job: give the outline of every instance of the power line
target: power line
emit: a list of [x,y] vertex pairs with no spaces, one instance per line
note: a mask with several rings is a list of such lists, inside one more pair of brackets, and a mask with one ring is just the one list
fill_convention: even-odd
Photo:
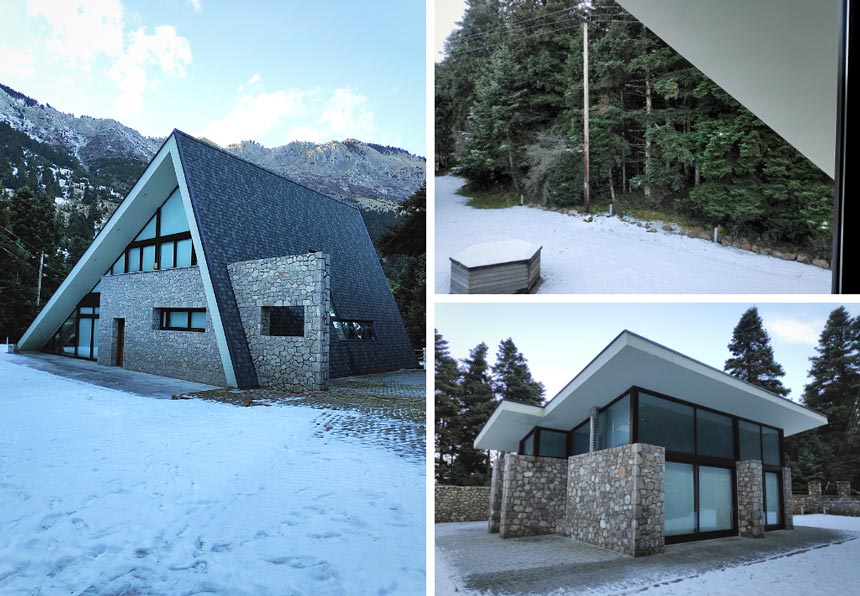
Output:
[[569,12],[575,9],[572,7],[568,7],[563,9],[537,16],[522,20],[512,24],[506,24],[500,27],[483,32],[481,32],[458,38],[458,41],[466,41],[474,38],[487,36],[500,31],[507,30],[509,31],[524,23],[540,19],[564,12]]

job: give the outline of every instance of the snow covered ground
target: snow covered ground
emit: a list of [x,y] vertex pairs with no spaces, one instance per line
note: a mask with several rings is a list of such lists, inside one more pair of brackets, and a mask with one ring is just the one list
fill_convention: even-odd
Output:
[[425,464],[355,439],[331,435],[315,422],[326,411],[302,407],[240,407],[198,400],[180,401],[150,399],[65,379],[13,363],[0,353],[0,595],[45,594],[106,595],[125,594],[344,594],[425,594]]
[[590,224],[582,217],[520,206],[503,209],[474,209],[466,206],[467,198],[455,193],[463,184],[463,179],[451,176],[436,177],[435,207],[436,211],[436,293],[450,292],[450,256],[474,243],[516,238],[542,245],[540,293],[830,293],[831,272],[809,265],[781,260],[660,231],[653,233],[614,217],[596,217]]
[[[835,595],[856,594],[860,585],[860,538],[840,543],[793,553],[766,560],[704,573],[695,577],[678,579],[667,576],[667,581],[658,585],[643,585],[632,590],[617,591],[610,589],[600,592],[589,590],[588,594],[618,595],[631,593],[664,596],[769,596],[776,594],[782,596]],[[435,561],[435,583],[437,596],[490,596],[486,593],[464,589],[456,570],[437,547]],[[860,532],[860,518],[828,515],[794,516],[794,525]],[[553,596],[566,596],[583,593],[577,589],[552,591]]]

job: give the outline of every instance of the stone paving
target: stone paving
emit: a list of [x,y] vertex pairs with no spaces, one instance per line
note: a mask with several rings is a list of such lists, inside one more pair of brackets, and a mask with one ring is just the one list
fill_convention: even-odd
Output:
[[860,533],[804,527],[789,531],[769,532],[764,539],[748,539],[736,537],[667,546],[664,554],[637,558],[632,558],[594,547],[557,535],[508,539],[504,540],[487,532],[487,522],[436,524],[436,552],[456,575],[455,581],[461,588],[494,594],[543,594],[558,590],[584,593],[595,592],[631,593],[641,591],[654,585],[679,581],[710,571],[754,563],[860,538]]
[[334,436],[357,439],[366,444],[374,444],[390,450],[410,460],[422,461],[426,458],[425,370],[405,370],[393,372],[331,380],[329,391],[297,393],[271,389],[250,389],[244,390],[225,388],[203,391],[194,391],[176,395],[173,399],[205,399],[241,406],[302,406],[322,410],[314,422],[317,437]]

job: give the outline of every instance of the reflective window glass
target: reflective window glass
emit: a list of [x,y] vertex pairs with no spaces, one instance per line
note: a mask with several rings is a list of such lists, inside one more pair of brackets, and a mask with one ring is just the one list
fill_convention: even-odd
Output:
[[666,536],[689,534],[696,532],[696,523],[694,493],[693,464],[689,464],[673,462],[666,462],[665,489],[665,504],[664,531]]
[[779,488],[779,475],[774,472],[765,472],[765,497],[766,525],[777,525],[781,523],[781,514]]
[[587,421],[576,428],[573,432],[573,442],[572,440],[573,455],[578,455],[589,452],[590,448],[590,426]]
[[699,409],[696,413],[697,419],[697,449],[699,454],[730,459],[734,459],[733,430],[732,418],[708,411]]
[[160,232],[161,236],[166,236],[190,230],[188,224],[178,187],[161,208],[161,227]]
[[155,260],[155,246],[153,245],[142,247],[142,252],[143,262],[142,271],[150,271],[154,270]]
[[691,453],[694,451],[694,431],[693,408],[688,406],[654,396],[645,392],[639,392],[638,421],[638,440],[642,443],[663,446],[668,450]]
[[192,241],[189,239],[177,241],[176,261],[175,266],[178,267],[187,267],[192,265]]
[[203,311],[191,311],[191,327],[197,329],[205,329],[206,325],[206,313]]
[[732,529],[732,474],[730,469],[705,466],[698,466],[699,480],[698,486],[699,496],[699,532],[705,532]]
[[156,234],[156,219],[154,215],[142,230],[135,239],[135,241],[150,239],[155,238]]
[[136,272],[140,270],[140,248],[133,248],[128,250],[128,272]]
[[762,433],[763,453],[763,462],[768,465],[781,465],[780,456],[779,431],[765,426],[761,426]]
[[174,267],[174,242],[169,242],[160,245],[159,269],[166,269]]
[[739,433],[740,460],[762,460],[760,436],[760,425],[744,421],[739,421],[738,425]]
[[599,414],[598,431],[598,449],[605,449],[627,444],[629,443],[629,437],[630,417],[629,412],[630,404],[628,395],[618,401],[610,407],[604,410]]
[[534,455],[534,442],[535,434],[533,431],[523,442],[523,455]]
[[539,450],[541,456],[554,457],[567,457],[567,433],[541,429],[540,434]]

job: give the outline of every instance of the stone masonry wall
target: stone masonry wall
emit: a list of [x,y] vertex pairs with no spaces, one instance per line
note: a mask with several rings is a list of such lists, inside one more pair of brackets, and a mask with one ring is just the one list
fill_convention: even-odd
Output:
[[642,556],[663,552],[665,448],[643,444],[632,444],[580,455],[569,458],[566,515],[564,533],[575,539],[606,549],[632,556]]
[[123,368],[189,380],[219,386],[226,386],[226,379],[212,324],[211,314],[207,309],[206,332],[159,330],[158,308],[207,308],[201,275],[198,266],[154,271],[130,273],[103,277],[100,307],[99,353],[98,364],[115,365],[117,356],[117,319],[125,319]]
[[491,533],[498,533],[500,528],[501,510],[504,476],[504,453],[500,452],[497,456],[493,466],[489,500],[489,512],[488,531]]
[[[259,383],[263,386],[292,391],[315,391],[327,388],[329,375],[329,362],[330,258],[321,252],[302,255],[288,256],[233,263],[227,266],[232,286]],[[265,326],[263,307],[276,307],[281,306],[300,306],[304,308],[304,336],[264,336]]]
[[451,522],[484,521],[488,518],[487,504],[490,497],[490,487],[474,486],[435,485],[435,523]]
[[562,533],[567,485],[567,459],[519,455],[507,453],[505,457],[502,503],[500,517],[499,535],[503,538],[558,533]]
[[736,466],[737,488],[738,528],[740,537],[763,538],[765,533],[763,523],[763,508],[762,465],[760,460],[745,460],[737,462]]
[[[849,482],[836,482],[837,488],[837,495],[823,495],[821,483],[816,481],[808,483],[808,495],[792,494],[791,502],[793,514],[824,513],[860,517],[860,496],[852,494]],[[787,485],[789,491],[790,485]]]

